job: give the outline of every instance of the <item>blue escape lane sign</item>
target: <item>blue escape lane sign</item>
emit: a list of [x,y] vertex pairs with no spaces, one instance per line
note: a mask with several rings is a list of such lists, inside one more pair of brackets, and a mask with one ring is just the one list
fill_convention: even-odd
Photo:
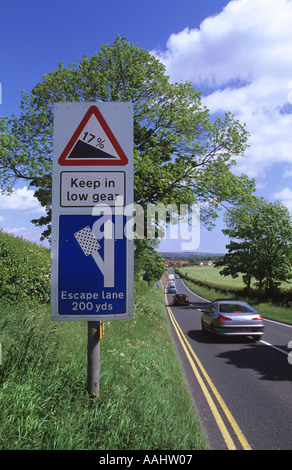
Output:
[[[112,225],[112,238],[100,237],[102,228],[100,222],[104,216],[66,214],[59,217],[59,233],[58,292],[58,315],[63,317],[84,315],[89,316],[101,316],[108,318],[113,315],[127,315],[127,263],[128,259],[127,246],[127,241],[125,237],[121,239],[114,238],[116,219],[124,216],[114,216],[107,222]],[[125,219],[118,223],[125,224]]]

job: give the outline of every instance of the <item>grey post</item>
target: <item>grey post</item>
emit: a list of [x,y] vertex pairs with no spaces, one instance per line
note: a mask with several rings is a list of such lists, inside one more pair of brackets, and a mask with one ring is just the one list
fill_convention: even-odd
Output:
[[88,366],[87,375],[87,390],[91,398],[92,397],[99,398],[100,366],[100,321],[88,321],[88,361],[87,368]]

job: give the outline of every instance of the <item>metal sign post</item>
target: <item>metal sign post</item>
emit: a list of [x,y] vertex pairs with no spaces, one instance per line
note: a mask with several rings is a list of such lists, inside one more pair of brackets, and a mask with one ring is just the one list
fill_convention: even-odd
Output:
[[88,359],[87,364],[87,390],[91,398],[92,397],[99,397],[99,380],[100,366],[99,368],[100,360],[100,322],[88,322],[88,344],[87,355]]
[[126,227],[130,216],[126,207],[133,204],[133,111],[131,103],[98,103],[56,103],[54,109],[53,193],[52,204],[52,264],[51,287],[51,319],[58,321],[88,321],[88,390],[91,395],[99,394],[99,361],[100,321],[133,318],[133,239],[128,239]]

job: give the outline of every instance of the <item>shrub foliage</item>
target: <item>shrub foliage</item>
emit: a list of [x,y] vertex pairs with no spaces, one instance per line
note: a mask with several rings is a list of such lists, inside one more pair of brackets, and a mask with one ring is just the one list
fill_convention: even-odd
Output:
[[27,301],[30,303],[40,303],[48,302],[50,298],[50,250],[44,247],[38,246],[37,244],[29,242],[0,230],[0,296],[5,302],[12,303],[20,301]]

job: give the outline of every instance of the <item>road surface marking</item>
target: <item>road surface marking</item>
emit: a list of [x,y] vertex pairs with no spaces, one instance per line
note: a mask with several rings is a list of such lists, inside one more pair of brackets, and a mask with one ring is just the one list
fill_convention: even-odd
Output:
[[[210,387],[214,395],[221,407],[224,413],[232,427],[236,435],[244,450],[252,450],[252,449],[227,406],[198,358],[191,347],[175,318],[171,309],[167,304],[166,289],[164,293],[166,309],[167,309],[169,316],[179,339],[188,359],[194,373],[209,405],[210,408],[228,449],[233,450],[237,449],[226,427],[214,402],[204,382],[196,365],[197,364]],[[195,363],[191,356],[192,355],[195,361]]]
[[287,355],[289,355],[289,352],[288,352],[273,345],[263,340],[258,341],[260,342],[270,347],[271,347],[276,350]]

